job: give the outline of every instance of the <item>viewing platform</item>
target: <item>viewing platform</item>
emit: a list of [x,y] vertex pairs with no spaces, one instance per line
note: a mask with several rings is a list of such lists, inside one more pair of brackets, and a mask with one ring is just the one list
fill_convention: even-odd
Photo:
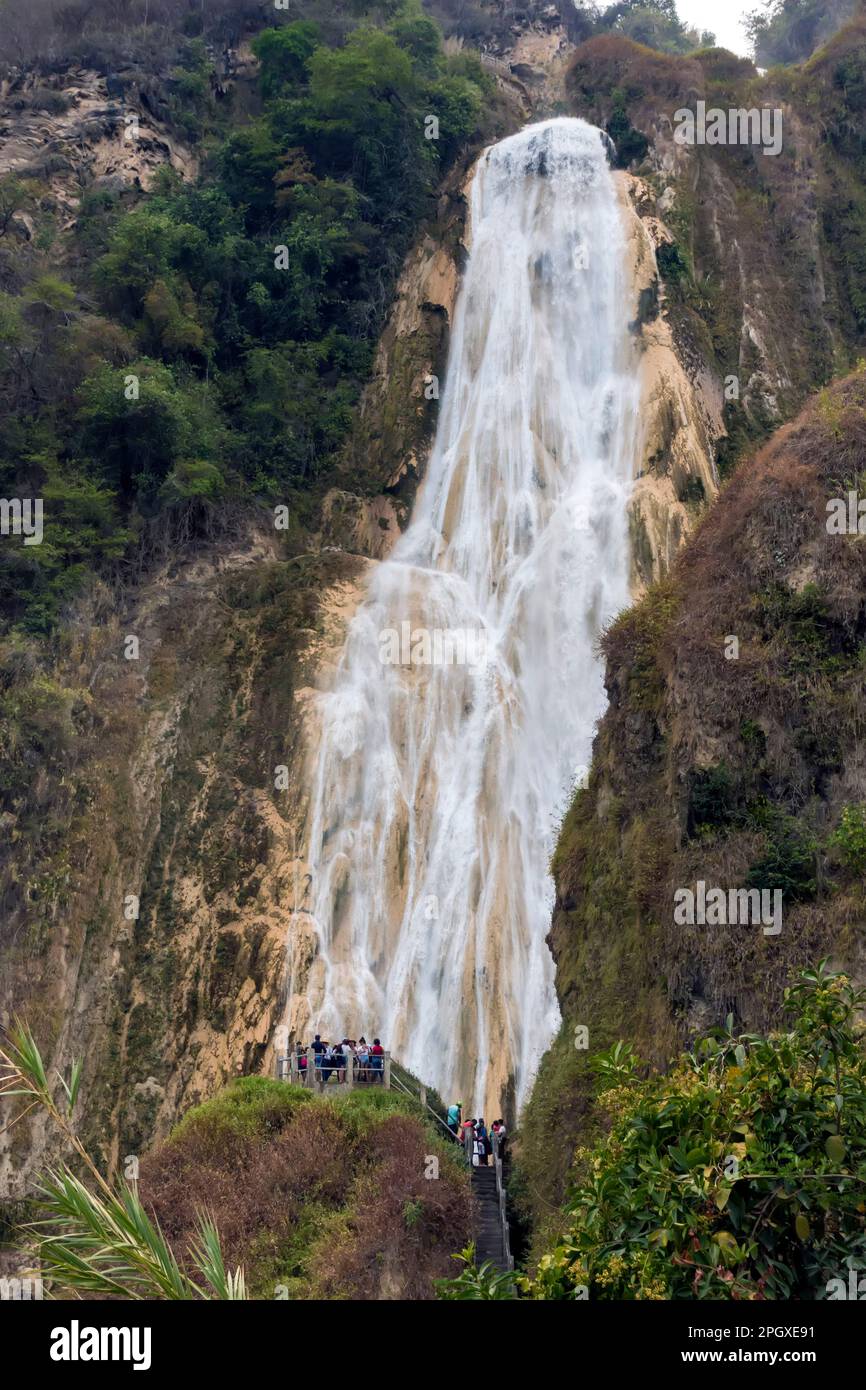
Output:
[[333,1094],[351,1091],[356,1088],[372,1088],[391,1089],[391,1051],[385,1051],[380,1057],[371,1059],[382,1063],[381,1067],[368,1066],[361,1068],[358,1058],[354,1057],[342,1068],[331,1063],[326,1066],[316,1066],[312,1055],[307,1055],[305,1067],[300,1065],[303,1059],[294,1053],[276,1058],[276,1073],[277,1079],[323,1093]]
[[321,1094],[340,1095],[356,1089],[381,1088],[389,1091],[393,1088],[417,1102],[434,1120],[448,1138],[460,1146],[470,1170],[473,1201],[473,1228],[477,1260],[480,1265],[490,1264],[499,1274],[509,1274],[515,1268],[511,1250],[503,1150],[496,1132],[490,1134],[488,1151],[494,1161],[488,1166],[486,1156],[481,1163],[474,1153],[476,1131],[470,1130],[459,1135],[429,1103],[427,1088],[395,1062],[393,1071],[390,1050],[371,1057],[363,1068],[359,1058],[351,1053],[329,1058],[324,1054],[315,1055],[309,1048],[305,1054],[291,1053],[276,1057],[276,1078]]

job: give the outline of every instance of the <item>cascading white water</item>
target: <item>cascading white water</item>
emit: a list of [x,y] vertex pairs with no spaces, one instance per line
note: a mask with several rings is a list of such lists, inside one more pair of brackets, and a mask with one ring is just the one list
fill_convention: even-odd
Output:
[[[308,855],[317,950],[301,1005],[291,1012],[294,1032],[379,1036],[401,1061],[450,1100],[461,1096],[471,1113],[500,1113],[510,1078],[518,1108],[559,1021],[547,942],[552,899],[549,858],[578,767],[589,763],[594,726],[604,707],[603,679],[595,648],[600,629],[628,600],[627,502],[635,452],[637,389],[630,363],[624,233],[602,134],[581,120],[560,118],[534,125],[488,149],[479,162],[471,189],[471,251],[456,312],[435,446],[412,522],[392,553],[376,570],[350,628],[332,690],[321,696],[322,734],[311,800]],[[420,630],[465,633],[483,644],[487,661],[423,665]]]

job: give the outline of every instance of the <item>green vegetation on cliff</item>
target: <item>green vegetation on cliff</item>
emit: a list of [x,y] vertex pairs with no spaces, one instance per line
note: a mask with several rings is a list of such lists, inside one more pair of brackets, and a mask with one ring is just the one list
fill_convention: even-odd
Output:
[[[674,239],[657,246],[658,271],[666,293],[664,306],[681,360],[737,387],[722,403],[726,436],[719,441],[717,463],[723,478],[818,388],[855,365],[866,345],[866,227],[864,131],[866,114],[866,19],[861,13],[801,67],[777,68],[762,77],[750,61],[713,47],[682,56],[662,53],[612,34],[592,38],[575,51],[566,79],[571,110],[607,128],[617,143],[620,159],[643,180],[642,197],[656,204],[643,210],[659,216]],[[756,144],[678,146],[674,138],[676,111],[694,108],[698,98],[715,110],[767,108],[781,112],[781,150],[769,156]]]
[[[0,318],[6,345],[0,360],[0,411],[7,421],[0,453],[0,492],[45,500],[45,536],[41,546],[5,545],[0,553],[0,600],[4,621],[44,633],[93,573],[130,572],[161,542],[211,537],[227,514],[280,503],[304,507],[297,494],[324,480],[346,436],[402,262],[421,218],[434,210],[433,191],[459,150],[487,121],[493,83],[469,53],[446,57],[437,27],[412,0],[391,8],[384,28],[360,21],[333,45],[306,19],[259,32],[252,45],[260,63],[258,113],[215,129],[203,146],[199,181],[187,185],[167,166],[135,207],[103,189],[86,194],[58,275],[54,201],[40,181],[9,176],[0,183]],[[35,224],[33,237],[16,236],[25,215]]]
[[675,54],[682,54],[701,47],[708,47],[715,41],[713,33],[689,28],[679,17],[675,0],[617,0],[617,2],[603,7],[585,3],[576,6],[580,15],[585,16],[589,24],[589,33],[612,32],[659,51]]
[[[10,116],[64,106],[54,84],[72,88],[85,148],[60,161],[78,209],[57,188],[49,155],[42,172],[0,179],[0,494],[44,499],[45,533],[41,546],[8,535],[0,547],[0,892],[1,1014],[28,1018],[46,1055],[62,1067],[70,1049],[86,1052],[92,1068],[80,1131],[105,1172],[235,1071],[260,1066],[283,981],[285,942],[299,878],[288,858],[302,787],[275,788],[275,767],[293,767],[300,740],[300,689],[332,636],[319,604],[329,587],[354,582],[362,563],[333,509],[322,524],[322,495],[337,482],[357,493],[382,489],[393,471],[393,450],[378,472],[368,416],[363,441],[346,446],[408,246],[445,216],[456,242],[463,209],[458,189],[471,151],[510,114],[472,53],[444,54],[440,32],[415,3],[294,5],[290,16],[273,10],[227,72],[186,7],[152,0],[150,26],[138,24],[138,7],[115,6],[99,34],[100,1],[55,16],[62,29],[88,8],[82,39],[97,72],[76,73],[48,58],[41,74],[11,74]],[[96,129],[123,150],[125,113],[162,122],[166,140],[193,140],[198,173],[186,183],[166,163],[146,193],[115,177],[92,181],[89,102],[101,111]],[[414,400],[419,362],[409,362],[381,394],[419,430],[429,431],[435,405]],[[206,38],[238,45],[245,7],[229,3],[205,10]],[[431,310],[434,325],[418,354],[444,350],[448,315]],[[18,1185],[28,1141],[23,1125],[9,1138]],[[289,529],[275,530],[273,505],[288,504]],[[139,659],[126,661],[124,633],[138,634]],[[137,917],[125,916],[128,894],[137,898]],[[67,33],[60,51],[78,52]]]
[[470,1181],[459,1149],[445,1139],[413,1099],[371,1086],[333,1098],[260,1076],[239,1078],[207,1102],[187,1113],[167,1140],[111,1185],[83,1145],[74,1121],[84,1070],[78,1062],[58,1087],[28,1029],[16,1026],[0,1047],[0,1096],[19,1102],[19,1119],[36,1106],[63,1140],[69,1157],[39,1177],[31,1213],[17,1234],[36,1259],[54,1299],[82,1293],[111,1298],[204,1299],[431,1298],[437,1280],[447,1273],[453,1248],[470,1240]]
[[[866,551],[861,534],[828,534],[828,504],[866,477],[866,368],[818,395],[797,421],[739,469],[680,556],[670,576],[616,622],[604,638],[610,706],[600,725],[589,786],[578,792],[564,822],[553,864],[557,893],[551,936],[564,1024],[542,1066],[522,1123],[519,1194],[540,1228],[557,1219],[551,1208],[565,1193],[576,1147],[601,1126],[590,1058],[626,1037],[647,1061],[661,1068],[691,1039],[732,1012],[737,1031],[767,1030],[780,1020],[785,984],[795,972],[823,954],[859,975],[865,898],[859,836],[864,802],[862,711],[866,697],[866,638],[862,602],[866,579]],[[758,926],[677,926],[673,894],[700,881],[723,888],[758,887],[783,891],[783,926],[779,935],[765,935]],[[576,1046],[576,1027],[588,1028],[589,1050]],[[544,1139],[552,1133],[562,1140],[552,1148]]]
[[631,1047],[622,1045],[595,1060],[601,1088],[596,1101],[607,1128],[602,1141],[576,1152],[577,1186],[566,1205],[564,1237],[540,1258],[536,1277],[521,1280],[524,1293],[539,1299],[824,1299],[847,1287],[849,1271],[866,1269],[866,1055],[856,1017],[865,999],[843,977],[822,966],[807,972],[784,996],[791,1029],[764,1037],[731,1032],[731,1021],[674,1064],[668,1074],[641,1079]]
[[827,42],[834,32],[853,16],[857,7],[857,0],[762,0],[762,5],[750,14],[746,26],[755,49],[756,62],[763,66],[797,63],[807,60],[817,48]]

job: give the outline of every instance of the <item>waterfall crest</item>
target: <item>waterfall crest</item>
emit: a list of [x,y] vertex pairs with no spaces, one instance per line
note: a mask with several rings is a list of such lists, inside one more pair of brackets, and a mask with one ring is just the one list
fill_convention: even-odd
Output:
[[624,237],[614,182],[600,131],[578,119],[556,118],[525,129],[484,152],[471,191],[471,251],[456,309],[435,445],[411,523],[389,558],[377,567],[350,627],[331,691],[321,694],[322,731],[310,801],[308,863],[318,949],[293,1026],[328,1037],[377,1033],[403,1063],[471,1113],[499,1114],[509,1096],[518,1109],[559,1022],[552,958],[545,943],[553,897],[548,861],[578,768],[589,764],[594,727],[606,703],[596,644],[600,630],[628,601],[629,554],[626,509],[636,446],[637,384],[631,367]]

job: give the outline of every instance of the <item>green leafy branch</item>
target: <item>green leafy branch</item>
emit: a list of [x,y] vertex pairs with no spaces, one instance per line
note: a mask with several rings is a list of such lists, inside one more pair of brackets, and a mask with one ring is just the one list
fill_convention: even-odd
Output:
[[201,1271],[203,1282],[197,1282],[180,1264],[160,1228],[145,1212],[135,1183],[121,1182],[113,1189],[99,1171],[76,1134],[72,1122],[82,1080],[82,1062],[73,1063],[69,1081],[57,1072],[64,1100],[58,1105],[38,1046],[28,1028],[17,1021],[0,1050],[0,1096],[26,1102],[12,1125],[40,1106],[81,1161],[92,1182],[90,1187],[65,1164],[49,1170],[38,1182],[39,1204],[45,1215],[24,1227],[36,1240],[41,1269],[62,1288],[125,1299],[216,1300],[244,1300],[247,1296],[243,1270],[227,1271],[216,1226],[206,1211],[197,1215],[197,1235],[187,1248],[191,1263]]

